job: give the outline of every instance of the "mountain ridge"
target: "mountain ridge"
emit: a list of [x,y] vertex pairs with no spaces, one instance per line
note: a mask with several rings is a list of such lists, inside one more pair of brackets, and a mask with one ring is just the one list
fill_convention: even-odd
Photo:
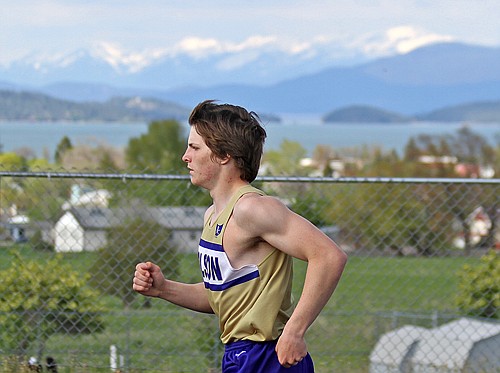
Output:
[[[155,64],[152,69],[143,70],[131,80],[125,75],[112,72],[108,66],[101,71],[99,63],[92,65],[86,71],[83,63],[78,69],[89,77],[85,82],[71,82],[72,74],[61,75],[66,79],[55,80],[41,85],[35,85],[35,77],[29,85],[8,78],[17,76],[0,69],[0,81],[25,90],[36,91],[59,98],[80,101],[105,101],[115,96],[140,96],[175,102],[183,106],[192,107],[202,100],[210,98],[240,104],[258,112],[291,113],[324,113],[333,109],[358,104],[372,106],[409,116],[467,102],[495,100],[500,98],[500,49],[460,43],[438,43],[416,49],[406,54],[382,58],[352,66],[335,66],[266,84],[257,84],[259,80],[255,75],[255,83],[228,83],[210,84],[212,66],[217,60],[207,63],[168,65],[170,70]],[[182,87],[165,89],[145,85],[141,78],[148,76],[144,81],[172,80],[176,73],[181,70],[199,79],[195,82],[186,80]],[[257,59],[247,70],[234,70],[231,76],[245,73],[252,78],[252,71],[272,63]],[[25,77],[35,76],[35,71],[25,72]],[[291,67],[286,73],[291,75]]]
[[[4,90],[0,89],[0,121],[96,121],[129,122],[161,120],[167,119],[186,120],[190,112],[190,108],[174,103],[148,97],[115,97],[103,102],[79,102],[59,99],[42,93]],[[322,119],[326,123],[406,123],[419,121],[436,122],[495,122],[500,123],[500,100],[468,103],[446,107],[413,116],[409,116],[368,105],[353,105],[335,109],[324,114]],[[279,123],[281,119],[277,114],[259,113],[263,121]]]
[[68,121],[83,122],[88,121],[121,122],[136,122],[168,119],[185,120],[189,114],[189,109],[177,104],[152,98],[130,97],[114,97],[105,102],[76,102],[52,97],[44,94],[31,92],[16,92],[0,90],[0,121]]

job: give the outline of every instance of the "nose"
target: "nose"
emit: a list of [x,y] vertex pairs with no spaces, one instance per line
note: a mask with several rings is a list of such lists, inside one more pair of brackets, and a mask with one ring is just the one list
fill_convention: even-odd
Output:
[[188,154],[188,150],[187,148],[184,154],[183,154],[181,158],[182,160],[183,161],[187,163],[189,162]]

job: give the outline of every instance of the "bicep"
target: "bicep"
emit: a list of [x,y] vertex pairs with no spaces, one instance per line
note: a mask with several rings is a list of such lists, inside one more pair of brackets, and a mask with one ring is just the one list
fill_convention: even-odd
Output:
[[336,245],[316,227],[306,219],[290,210],[282,203],[271,197],[264,197],[265,199],[253,204],[252,209],[253,218],[250,228],[255,230],[254,234],[259,236],[272,246],[294,257],[304,260],[308,260],[317,255],[321,255],[322,250],[328,250]]

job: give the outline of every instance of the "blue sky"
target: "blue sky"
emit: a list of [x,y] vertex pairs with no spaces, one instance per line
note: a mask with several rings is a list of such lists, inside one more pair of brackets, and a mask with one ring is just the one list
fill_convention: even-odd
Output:
[[299,1],[271,0],[242,1],[230,0],[211,1],[175,0],[0,0],[0,63],[5,64],[31,54],[54,55],[82,49],[106,48],[108,58],[137,60],[139,66],[141,58],[159,53],[176,53],[182,50],[193,55],[207,53],[212,49],[243,49],[258,45],[262,45],[291,50],[307,49],[312,45],[328,45],[339,59],[359,52],[371,57],[398,52],[404,52],[433,41],[455,41],[492,46],[500,46],[500,0],[303,0]]

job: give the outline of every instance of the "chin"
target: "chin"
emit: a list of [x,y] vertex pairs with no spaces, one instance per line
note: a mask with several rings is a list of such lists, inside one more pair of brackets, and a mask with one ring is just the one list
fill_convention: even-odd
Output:
[[191,176],[190,180],[192,185],[199,186],[201,186],[199,182],[192,176]]

